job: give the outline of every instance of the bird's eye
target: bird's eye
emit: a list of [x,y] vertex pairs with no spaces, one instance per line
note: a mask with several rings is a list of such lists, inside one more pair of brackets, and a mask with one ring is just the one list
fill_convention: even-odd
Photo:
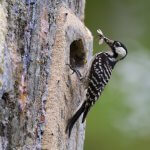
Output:
[[121,46],[122,45],[118,42],[116,42],[115,45],[117,47]]

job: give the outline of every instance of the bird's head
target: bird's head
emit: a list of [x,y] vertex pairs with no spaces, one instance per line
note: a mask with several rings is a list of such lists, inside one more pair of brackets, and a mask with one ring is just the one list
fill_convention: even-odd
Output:
[[120,43],[122,42],[110,40],[107,38],[108,39],[104,39],[104,40],[111,49],[113,53],[113,56],[117,59],[115,60],[119,60],[117,61],[124,59],[127,55],[127,49],[124,44]]
[[101,31],[101,30],[96,31],[98,32],[100,39],[101,41],[102,39],[101,44],[103,40],[111,49],[112,53],[114,57],[117,61],[124,59],[127,55],[127,47],[126,49],[125,45],[118,41],[115,41],[111,40],[104,36],[102,32]]

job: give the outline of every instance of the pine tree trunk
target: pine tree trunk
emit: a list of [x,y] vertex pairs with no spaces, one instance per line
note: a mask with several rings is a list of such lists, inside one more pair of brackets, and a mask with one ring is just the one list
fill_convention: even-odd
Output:
[[75,74],[71,75],[71,69],[65,64],[70,64],[74,67],[79,69],[83,73],[86,69],[92,54],[92,35],[83,23],[85,2],[84,0],[75,0],[71,1],[67,0],[0,0],[0,150],[33,150],[37,149],[50,150],[83,150],[85,124],[81,124],[81,119],[74,126],[70,139],[65,132],[67,121],[73,114],[83,99],[85,94],[83,86],[80,82]]

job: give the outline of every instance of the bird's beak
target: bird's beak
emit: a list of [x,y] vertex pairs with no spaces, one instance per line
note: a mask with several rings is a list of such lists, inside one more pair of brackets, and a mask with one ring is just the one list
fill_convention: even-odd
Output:
[[107,45],[111,48],[113,47],[113,45],[114,41],[109,39],[105,37],[104,36],[104,40]]

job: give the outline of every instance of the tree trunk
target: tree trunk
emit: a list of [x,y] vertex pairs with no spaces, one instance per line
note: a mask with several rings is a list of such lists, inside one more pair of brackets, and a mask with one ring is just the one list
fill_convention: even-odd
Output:
[[65,132],[67,122],[84,98],[84,88],[77,78],[76,74],[71,75],[71,69],[65,64],[70,64],[74,67],[79,69],[83,73],[86,69],[92,54],[92,37],[90,31],[83,25],[85,1],[83,0],[75,0],[71,1],[67,0],[1,0],[0,3],[0,99],[0,150],[32,150],[36,149],[51,150],[83,150],[84,134],[85,125],[79,120],[74,127],[70,139]]

